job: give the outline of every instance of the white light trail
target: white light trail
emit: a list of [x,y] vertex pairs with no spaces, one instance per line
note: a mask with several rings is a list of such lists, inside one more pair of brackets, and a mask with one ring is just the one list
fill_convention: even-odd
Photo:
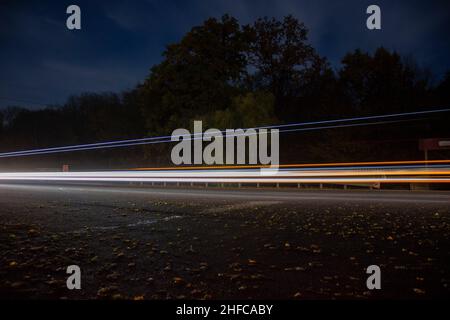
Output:
[[[394,123],[408,121],[413,121],[418,119],[400,119],[403,117],[442,113],[449,112],[450,108],[443,108],[441,109],[417,111],[413,112],[368,116],[350,118],[326,120],[265,126],[244,129],[244,130],[253,129],[271,129],[278,128],[282,132],[287,132],[304,131],[351,127]],[[164,136],[103,142],[56,147],[43,148],[37,149],[6,152],[0,153],[0,158],[4,158],[58,153],[93,150],[124,147],[171,142],[171,135],[164,135]],[[191,137],[187,140],[194,140],[203,139],[201,133],[198,138],[195,133],[191,135],[179,135],[175,137]],[[393,118],[396,120],[357,123],[360,121],[390,119]],[[220,132],[225,133],[225,131]]]
[[213,183],[356,183],[423,183],[450,183],[450,169],[446,167],[432,167],[381,169],[342,169],[336,170],[309,168],[281,170],[272,175],[264,176],[257,170],[240,169],[202,170],[158,170],[138,171],[134,170],[120,171],[97,171],[75,172],[24,172],[0,173],[0,180],[7,181],[44,181],[115,182],[186,182]]

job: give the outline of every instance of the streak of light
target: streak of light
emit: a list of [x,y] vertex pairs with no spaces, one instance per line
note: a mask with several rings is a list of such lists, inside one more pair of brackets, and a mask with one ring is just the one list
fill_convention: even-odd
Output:
[[309,183],[348,184],[352,183],[356,184],[377,183],[450,183],[450,178],[372,178],[288,178],[284,179],[270,178],[259,179],[243,178],[159,178],[147,178],[141,177],[137,178],[127,177],[95,177],[91,178],[85,177],[47,177],[43,178],[37,177],[10,177],[7,179],[0,178],[0,180],[40,181],[68,181],[72,182],[76,181],[80,182],[157,182],[206,183]]
[[[450,163],[450,160],[409,160],[405,161],[389,161],[367,162],[346,162],[326,163],[304,164],[281,164],[277,166],[281,168],[310,167],[325,167],[348,166],[375,166],[396,165],[435,164],[443,164]],[[134,168],[131,170],[197,170],[220,169],[251,169],[270,168],[270,165],[224,165],[222,166],[191,166],[169,167],[151,167]]]
[[[221,171],[212,170],[208,171],[188,171],[184,172],[176,171],[121,171],[63,172],[37,172],[5,173],[0,173],[0,179],[11,177],[40,177],[42,178],[51,177],[141,177],[149,178],[152,177],[162,178],[167,177],[237,177],[260,178],[262,174],[258,171],[249,171],[243,170],[239,171],[229,170]],[[276,172],[271,176],[284,177],[325,177],[362,176],[406,176],[410,175],[419,176],[431,176],[450,175],[450,170],[383,170],[361,171],[352,170],[340,171],[329,170],[323,171],[318,171],[314,170],[304,171],[289,170]]]
[[[82,147],[62,149],[45,151],[38,151],[34,152],[30,151],[17,152],[4,154],[5,153],[0,153],[0,158],[5,158],[27,156],[32,156],[36,155],[60,153],[91,150],[116,148],[132,146],[155,144],[164,143],[170,143],[177,142],[170,139],[161,139],[159,140],[116,144],[112,144],[101,146]],[[309,131],[316,130],[340,128],[352,127],[361,126],[368,126],[384,124],[404,122],[407,121],[414,121],[417,119],[413,119],[409,120],[400,120],[377,122],[361,123],[340,125],[330,126],[326,126],[307,128],[299,128],[295,129],[279,130],[280,133],[287,132]],[[228,136],[235,137],[242,136],[246,136],[258,135],[258,132],[254,132],[252,133],[244,133],[240,134],[238,133],[228,134]],[[203,140],[203,137],[197,137],[191,138],[189,134],[185,140],[191,141],[196,140]],[[248,130],[247,128],[242,130]],[[176,134],[175,137],[179,137]],[[65,148],[64,146],[59,148]]]
[[152,171],[138,171],[134,170],[120,171],[61,172],[22,172],[0,173],[0,180],[13,181],[87,181],[110,182],[196,182],[219,183],[382,183],[450,183],[450,169],[424,167],[409,170],[403,169],[377,170],[317,170],[313,168],[309,170],[298,170],[292,169],[277,172],[267,176],[253,170],[232,169],[228,170],[205,170],[201,171],[193,170],[164,171],[160,170]]
[[[132,146],[157,143],[170,142],[172,136],[166,135],[167,136],[152,137],[137,139],[124,140],[86,144],[47,148],[28,150],[0,153],[0,158],[19,156],[33,155],[86,150]],[[248,128],[242,130],[255,129],[265,129],[299,127],[328,124],[369,120],[374,120],[419,115],[432,114],[446,112],[450,111],[450,109],[441,109],[420,111],[371,116],[349,118],[317,121],[267,126]],[[280,130],[280,132],[288,132],[312,130],[317,130],[355,126],[370,125],[386,123],[391,123],[418,120],[414,119],[404,120],[398,120],[379,122],[359,123],[330,126],[323,126],[308,128],[303,128]],[[203,133],[195,133],[187,135],[180,135],[174,136],[179,138],[185,136],[189,137],[199,135],[203,135]],[[191,138],[192,141],[200,138]],[[220,132],[225,133],[225,131]]]

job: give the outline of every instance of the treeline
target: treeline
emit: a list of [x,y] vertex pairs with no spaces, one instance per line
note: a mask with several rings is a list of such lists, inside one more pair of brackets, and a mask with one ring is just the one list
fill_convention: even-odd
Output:
[[[240,25],[235,18],[225,15],[220,19],[210,18],[201,25],[193,28],[177,43],[167,45],[162,62],[152,67],[147,78],[133,90],[121,93],[86,93],[71,97],[64,105],[33,111],[24,108],[10,107],[0,113],[1,150],[6,151],[170,134],[173,129],[191,126],[194,119],[204,120],[207,126],[222,129],[355,116],[384,114],[422,110],[450,105],[450,72],[438,84],[434,83],[431,73],[418,67],[411,58],[406,58],[380,47],[372,54],[356,50],[345,55],[338,70],[333,70],[325,57],[320,56],[308,41],[308,31],[305,25],[290,15],[281,20],[262,18],[249,25]],[[311,142],[309,134],[285,140],[308,150],[307,156],[293,152],[288,156],[307,160],[332,158],[353,159],[362,152],[354,146],[355,131],[325,132],[315,140],[332,142],[335,150],[343,150],[337,155],[336,151],[325,154],[324,149]],[[124,163],[159,162],[167,162],[164,146],[146,146],[131,150],[80,153],[71,159],[82,159],[89,161],[102,158],[101,154],[106,153],[105,159],[111,159],[111,152]],[[399,126],[393,131],[416,130],[408,133],[408,139],[433,135],[449,135],[448,116],[434,121],[432,127],[426,124],[407,128]],[[384,140],[393,138],[392,128],[380,132],[362,128],[358,133],[358,138]],[[373,148],[364,154],[367,159]],[[408,155],[399,151],[400,157]]]

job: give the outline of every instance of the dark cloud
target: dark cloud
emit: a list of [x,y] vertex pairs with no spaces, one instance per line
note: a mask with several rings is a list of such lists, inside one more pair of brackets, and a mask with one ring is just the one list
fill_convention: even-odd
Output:
[[26,105],[36,108],[46,104],[63,103],[69,95],[87,91],[118,91],[132,87],[146,76],[150,67],[160,61],[165,45],[178,40],[193,26],[212,16],[219,17],[225,13],[235,16],[242,23],[250,23],[261,16],[273,16],[279,18],[291,14],[304,22],[310,30],[310,41],[322,56],[326,56],[335,68],[339,67],[339,61],[346,52],[359,48],[370,52],[379,46],[385,46],[407,56],[414,56],[420,66],[430,68],[438,78],[450,67],[450,43],[448,33],[450,29],[450,1],[389,1],[385,0],[374,2],[382,8],[382,31],[370,31],[365,28],[366,8],[372,1],[357,0],[337,1],[312,0],[242,1],[215,0],[173,1],[154,0],[140,1],[76,1],[82,10],[82,31],[70,31],[65,28],[66,8],[72,1],[16,1],[0,2],[0,107],[11,105]]

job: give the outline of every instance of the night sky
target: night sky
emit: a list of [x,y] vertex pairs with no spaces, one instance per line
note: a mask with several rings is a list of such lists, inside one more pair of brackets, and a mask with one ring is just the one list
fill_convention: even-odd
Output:
[[[161,55],[166,45],[178,41],[189,30],[209,17],[219,17],[227,13],[237,18],[241,24],[252,23],[256,18],[265,16],[281,18],[290,13],[306,24],[310,31],[310,41],[322,56],[326,56],[334,68],[339,68],[339,61],[346,52],[359,48],[371,52],[380,45],[395,50],[406,57],[413,56],[420,66],[432,70],[437,81],[450,67],[450,1],[391,1],[371,1],[357,0],[345,1],[299,0],[258,1],[216,0],[178,1],[161,0],[121,1],[40,1],[0,0],[0,108],[12,105],[40,108],[48,104],[63,104],[68,96],[86,91],[96,92],[109,91],[119,92],[133,87],[145,78],[151,66],[161,60]],[[71,4],[80,5],[82,13],[82,30],[72,32],[66,28],[66,7]],[[371,31],[366,28],[366,7],[371,4],[380,5],[382,12],[382,30]]]

